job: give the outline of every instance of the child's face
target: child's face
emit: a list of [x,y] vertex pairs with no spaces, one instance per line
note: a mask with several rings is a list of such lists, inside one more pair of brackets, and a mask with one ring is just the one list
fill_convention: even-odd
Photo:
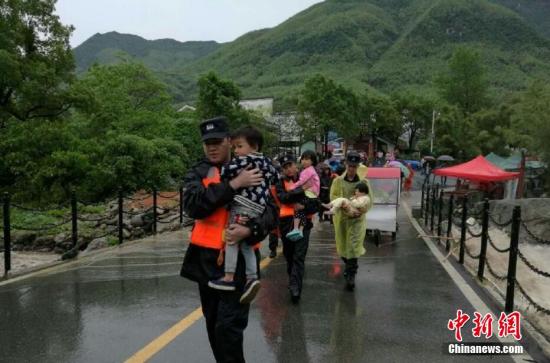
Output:
[[245,156],[257,151],[257,148],[253,147],[249,144],[248,143],[245,138],[239,137],[240,138],[236,138],[232,139],[232,143],[235,155],[240,156]]
[[362,192],[357,189],[355,189],[355,196],[358,197],[365,196],[366,194]]
[[304,169],[305,168],[312,166],[312,161],[309,159],[305,158],[301,158],[300,162]]

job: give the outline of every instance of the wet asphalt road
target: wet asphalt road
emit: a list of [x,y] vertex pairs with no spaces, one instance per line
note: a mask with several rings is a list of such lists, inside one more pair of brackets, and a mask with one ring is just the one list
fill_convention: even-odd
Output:
[[[414,230],[403,211],[399,213],[400,229],[396,243],[389,242],[378,248],[368,242],[366,256],[360,259],[356,292],[345,291],[341,265],[335,253],[331,227],[327,222],[317,226],[312,236],[306,264],[306,273],[302,301],[297,307],[290,303],[286,287],[287,279],[283,257],[279,255],[263,272],[262,289],[251,309],[249,326],[245,333],[245,355],[249,362],[406,362],[413,360],[420,362],[510,362],[511,358],[503,356],[451,356],[443,353],[444,343],[453,341],[453,335],[446,327],[448,320],[455,317],[457,307],[472,315],[474,310]],[[194,284],[178,276],[187,233],[177,232],[93,256],[23,280],[0,286],[0,362],[119,362],[127,359],[199,306],[198,294]],[[153,357],[152,362],[213,362],[205,331],[204,320],[200,319]],[[469,336],[469,329],[463,330],[464,341],[477,341]]]

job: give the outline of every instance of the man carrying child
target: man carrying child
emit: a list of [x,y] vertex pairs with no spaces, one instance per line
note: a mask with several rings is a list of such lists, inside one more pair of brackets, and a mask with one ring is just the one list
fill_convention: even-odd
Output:
[[[258,217],[262,214],[268,201],[271,197],[270,183],[276,181],[278,173],[270,160],[260,153],[263,143],[263,137],[260,131],[250,126],[245,126],[231,133],[231,141],[235,157],[226,165],[221,168],[221,181],[235,179],[244,169],[257,168],[262,173],[263,179],[259,185],[238,189],[230,206],[229,224],[246,224],[250,219]],[[234,277],[239,249],[242,253],[246,267],[246,279],[245,289],[240,299],[240,303],[251,303],[260,288],[260,283],[258,279],[257,262],[253,247],[249,244],[236,241],[231,243],[225,242],[225,272],[224,276],[209,282],[208,286],[215,289],[229,291],[235,291]]]
[[[254,186],[260,186],[265,179],[259,168],[245,169],[232,179],[220,179],[221,168],[230,161],[231,146],[227,121],[223,116],[202,122],[200,126],[205,158],[193,166],[187,173],[184,180],[185,190],[183,197],[183,208],[188,216],[195,219],[189,245],[186,251],[180,275],[198,283],[202,311],[205,319],[209,340],[216,362],[244,362],[243,341],[243,334],[248,323],[249,305],[240,301],[247,282],[244,259],[239,253],[234,274],[235,291],[222,291],[208,287],[209,282],[224,275],[223,263],[220,263],[220,253],[226,244],[256,244],[264,239],[270,231],[276,227],[278,210],[271,199],[267,200],[262,213],[257,217],[250,218],[245,222],[228,224],[229,216],[227,205],[233,202],[238,190]],[[255,249],[256,265],[259,258],[259,252]]]

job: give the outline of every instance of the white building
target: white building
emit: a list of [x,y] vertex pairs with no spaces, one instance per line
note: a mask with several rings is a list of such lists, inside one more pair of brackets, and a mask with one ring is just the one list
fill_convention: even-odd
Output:
[[273,114],[273,103],[274,99],[271,97],[265,97],[263,98],[243,99],[238,104],[246,110],[259,112],[263,117],[267,119],[269,117]]

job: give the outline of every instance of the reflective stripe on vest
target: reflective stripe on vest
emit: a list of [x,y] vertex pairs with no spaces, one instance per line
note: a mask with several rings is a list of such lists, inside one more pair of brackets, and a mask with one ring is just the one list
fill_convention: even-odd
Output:
[[[228,210],[224,207],[220,207],[212,215],[200,220],[196,220],[191,236],[191,243],[203,247],[217,249],[222,249],[224,244],[223,241],[223,236],[229,216]],[[204,187],[208,187],[211,183],[220,183],[220,176],[218,168],[214,167],[210,167],[207,177],[202,180]]]
[[[280,218],[294,216],[294,205],[292,204],[281,204],[280,207]],[[289,191],[291,188],[293,184],[293,182],[284,180],[284,185],[285,191]]]

